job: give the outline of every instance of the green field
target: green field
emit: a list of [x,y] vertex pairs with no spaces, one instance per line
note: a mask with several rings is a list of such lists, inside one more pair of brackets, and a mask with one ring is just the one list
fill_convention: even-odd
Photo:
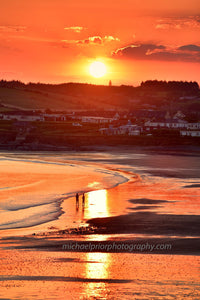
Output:
[[3,106],[0,107],[0,111],[19,109],[31,110],[34,109],[47,109],[65,111],[77,110],[92,109],[102,109],[102,107],[111,108],[116,107],[109,104],[106,98],[98,97],[93,96],[89,97],[84,95],[71,95],[63,93],[56,93],[38,90],[18,89],[12,88],[0,87],[0,102]]

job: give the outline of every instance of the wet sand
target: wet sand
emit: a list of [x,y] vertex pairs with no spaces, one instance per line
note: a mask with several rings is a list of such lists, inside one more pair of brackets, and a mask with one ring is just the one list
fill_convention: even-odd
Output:
[[124,299],[185,299],[199,299],[200,293],[198,264],[200,263],[199,256],[170,255],[122,253],[80,252],[29,250],[23,250],[13,250],[1,251],[0,299],[9,299],[31,300],[52,299],[60,300],[69,299],[92,299],[115,299],[119,300]]

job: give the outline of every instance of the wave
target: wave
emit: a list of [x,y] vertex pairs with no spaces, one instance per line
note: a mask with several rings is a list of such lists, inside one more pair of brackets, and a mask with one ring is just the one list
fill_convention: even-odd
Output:
[[131,175],[112,169],[107,169],[99,165],[85,164],[79,162],[62,162],[30,159],[28,158],[18,158],[0,157],[0,165],[2,177],[0,180],[0,230],[19,228],[24,228],[34,226],[55,220],[63,213],[61,207],[61,202],[73,196],[77,193],[89,192],[93,190],[108,189],[128,181]]

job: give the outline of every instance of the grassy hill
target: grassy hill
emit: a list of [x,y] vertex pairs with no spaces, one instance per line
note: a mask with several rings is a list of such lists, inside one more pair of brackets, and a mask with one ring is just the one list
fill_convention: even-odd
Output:
[[8,88],[0,88],[0,102],[4,105],[9,108],[30,109],[47,109],[47,108],[55,110],[65,110],[78,109],[80,105],[80,100],[79,98],[71,96],[58,94],[54,93],[48,93],[37,90],[36,91],[24,90]]
[[[127,86],[105,86],[75,83],[51,84],[31,83],[27,84],[17,81],[8,81],[0,80],[0,110],[17,108],[22,109],[42,109],[61,110],[65,111],[70,110],[88,110],[93,109],[100,110],[104,109],[131,110],[146,108],[145,104],[159,108],[164,107],[174,106],[174,110],[183,109],[186,104],[188,104],[187,110],[192,104],[194,107],[194,111],[198,110],[199,101],[200,97],[200,91],[197,83],[193,82],[163,82],[151,81],[143,83],[139,87]],[[180,101],[178,100],[182,97],[186,100],[188,95],[190,100]]]
[[62,110],[66,111],[68,110],[91,109],[102,109],[102,107],[114,109],[117,105],[109,104],[107,97],[98,96],[92,95],[71,95],[67,93],[61,92],[43,91],[40,89],[20,89],[14,88],[0,87],[0,102],[3,106],[0,107],[1,111],[15,108],[24,109],[41,109]]

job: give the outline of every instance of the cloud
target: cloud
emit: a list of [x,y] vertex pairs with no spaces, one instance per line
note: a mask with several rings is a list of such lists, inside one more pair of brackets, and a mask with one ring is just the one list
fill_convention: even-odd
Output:
[[116,42],[120,41],[120,39],[116,37],[116,38],[112,36],[106,36],[102,39],[105,39],[103,40],[107,42],[118,41]]
[[200,46],[189,44],[191,45],[185,45],[178,48],[178,50],[184,51],[199,52],[200,52]]
[[8,25],[10,26],[4,25],[0,25],[0,32],[24,32],[27,28],[26,26],[16,25]]
[[82,31],[87,29],[87,28],[80,26],[73,26],[69,27],[65,27],[64,30],[71,31],[76,32],[74,33],[78,33],[82,32]]
[[118,57],[125,58],[129,58],[142,59],[147,56],[147,57],[151,55],[153,53],[162,50],[166,49],[165,48],[163,45],[145,44],[141,44],[143,45],[129,45],[125,47],[117,49],[117,50],[112,53],[112,56],[118,58]]
[[88,44],[102,44],[103,43],[103,39],[99,36],[92,36],[94,37],[89,37],[89,38],[82,41],[83,43]]
[[200,27],[200,16],[192,16],[185,18],[186,17],[180,18],[172,17],[168,17],[161,19],[158,20],[156,25],[155,26],[156,29],[161,30],[167,30],[174,29],[178,30],[183,29],[190,29],[188,30],[195,29],[199,29]]
[[98,36],[93,36],[91,37],[90,37],[87,39],[80,41],[79,42],[79,43],[88,44],[103,44],[109,42],[120,41],[119,39],[112,36],[106,36],[102,37]]
[[196,62],[200,62],[200,46],[194,45],[186,45],[176,48],[169,48],[163,45],[147,44],[143,44],[141,45],[129,45],[125,47],[117,49],[117,50],[112,53],[112,57],[116,58],[117,59],[123,59],[146,60],[153,60],[174,61],[181,61]]
[[121,39],[108,35],[110,36],[103,36],[105,37],[97,36],[92,36],[82,40],[63,40],[61,41],[67,44],[71,44],[84,45],[102,45],[106,43],[115,42],[121,41],[119,40]]

